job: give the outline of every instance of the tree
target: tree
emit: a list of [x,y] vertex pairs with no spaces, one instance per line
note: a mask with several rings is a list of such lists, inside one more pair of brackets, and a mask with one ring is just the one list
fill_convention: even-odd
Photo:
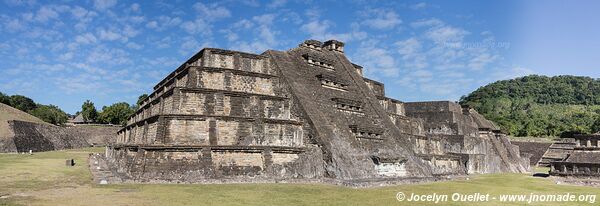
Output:
[[107,123],[119,125],[125,125],[127,122],[128,117],[134,113],[135,112],[134,108],[129,105],[128,103],[124,102],[119,102],[121,103],[116,103],[108,107],[104,106],[101,113],[100,112],[99,118],[100,122],[105,123]]
[[12,95],[10,98],[10,106],[25,112],[28,112],[36,108],[37,106],[35,102],[31,99],[27,97],[20,95]]
[[81,113],[82,113],[84,121],[88,122],[88,121],[92,122],[96,122],[96,121],[98,118],[98,113],[94,105],[90,100],[86,100],[83,104]]
[[1,92],[0,93],[0,103],[7,104],[5,105],[10,105],[10,97]]
[[142,101],[146,99],[149,95],[147,94],[143,94],[139,96],[138,99],[137,103],[136,104],[138,108],[141,106]]
[[37,108],[33,109],[30,113],[46,122],[56,125],[61,125],[67,122],[68,116],[66,113],[56,106],[54,105],[38,105]]

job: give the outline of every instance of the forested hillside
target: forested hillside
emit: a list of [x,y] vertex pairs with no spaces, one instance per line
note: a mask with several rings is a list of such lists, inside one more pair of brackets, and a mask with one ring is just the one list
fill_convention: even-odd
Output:
[[558,136],[571,133],[593,133],[600,130],[600,80],[588,77],[568,76],[561,76],[551,77],[535,75],[531,75],[511,80],[498,81],[478,89],[467,96],[463,96],[460,101],[461,105],[468,105],[475,109],[489,119],[495,122],[506,132],[515,136]]

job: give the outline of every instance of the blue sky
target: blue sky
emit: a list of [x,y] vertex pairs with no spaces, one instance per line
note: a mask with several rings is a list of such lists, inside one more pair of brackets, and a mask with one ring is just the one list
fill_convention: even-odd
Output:
[[134,103],[140,94],[149,93],[154,85],[202,47],[215,47],[259,53],[269,49],[286,50],[309,38],[320,40],[337,39],[346,42],[346,54],[352,61],[365,67],[366,76],[385,83],[388,96],[405,101],[454,100],[490,82],[531,74],[557,75],[562,74],[600,76],[600,46],[599,3],[592,1],[567,2],[563,1],[371,1],[364,0],[346,1],[281,0],[265,1],[251,0],[229,1],[142,1],[138,2],[114,0],[66,1],[4,0],[0,7],[0,92],[26,95],[40,103],[57,105],[67,112],[76,113],[86,99],[92,100],[99,107],[121,101]]

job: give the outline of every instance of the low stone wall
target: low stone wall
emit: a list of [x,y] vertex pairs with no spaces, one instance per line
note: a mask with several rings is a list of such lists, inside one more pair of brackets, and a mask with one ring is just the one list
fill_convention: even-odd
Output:
[[31,151],[35,152],[66,149],[86,147],[94,145],[105,145],[111,141],[114,141],[118,127],[89,127],[85,126],[77,127],[61,127],[43,124],[14,120],[8,122],[10,131],[12,135],[11,137],[3,137],[0,142],[0,152],[27,152]]
[[30,150],[34,152],[75,148],[90,146],[87,141],[76,133],[67,129],[60,127],[21,121],[9,121],[9,127],[14,132],[14,136],[12,139],[14,143],[14,148],[9,148],[9,152],[27,152]]
[[518,141],[514,141],[514,140],[510,142],[515,145],[519,146],[519,150],[521,154],[529,154],[531,155],[530,160],[530,165],[536,165],[541,159],[544,154],[552,144],[552,142],[534,142]]

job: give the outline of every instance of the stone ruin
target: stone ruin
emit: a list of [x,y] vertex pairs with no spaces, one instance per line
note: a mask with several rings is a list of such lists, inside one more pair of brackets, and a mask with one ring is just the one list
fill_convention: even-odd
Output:
[[334,40],[324,42],[309,40],[288,51],[269,50],[260,55],[212,48],[203,49],[188,60],[156,85],[152,94],[143,101],[138,111],[130,117],[126,126],[119,131],[116,143],[109,146],[101,162],[112,175],[124,181],[143,182],[262,182],[328,180],[350,182],[409,179],[444,178],[449,176],[479,173],[510,172],[529,172],[529,161],[527,157],[521,157],[517,146],[511,144],[507,137],[492,123],[473,110],[448,101],[407,103],[387,97],[382,83],[364,77],[362,67],[351,62],[344,54],[344,43]]
[[550,175],[574,177],[595,178],[600,177],[600,134],[594,134],[592,135],[576,135],[572,138],[567,138],[562,142],[569,142],[570,148],[562,153],[566,153],[562,159],[549,162],[550,168]]

